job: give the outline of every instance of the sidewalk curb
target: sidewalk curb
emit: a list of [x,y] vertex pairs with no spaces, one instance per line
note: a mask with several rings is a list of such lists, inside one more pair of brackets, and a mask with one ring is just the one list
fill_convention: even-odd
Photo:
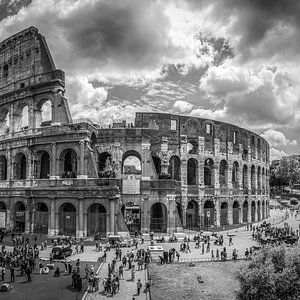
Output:
[[[98,274],[100,270],[104,263],[105,262],[101,262],[101,263],[95,273]],[[81,300],[85,300],[87,296],[88,292],[88,289],[87,289],[84,294]]]

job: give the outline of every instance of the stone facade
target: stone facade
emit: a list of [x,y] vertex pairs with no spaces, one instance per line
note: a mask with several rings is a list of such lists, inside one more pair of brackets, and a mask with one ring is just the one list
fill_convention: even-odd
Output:
[[[116,122],[108,126],[101,126],[87,119],[73,120],[65,96],[64,72],[56,69],[45,40],[36,28],[31,27],[0,43],[0,227],[23,232],[39,232],[54,235],[61,234],[83,236],[93,235],[98,232],[104,236],[111,233],[134,232],[173,232],[187,228],[196,229],[252,222],[265,218],[269,215],[269,145],[264,139],[254,133],[233,125],[206,119],[159,113],[136,113],[135,124],[128,124],[124,121]],[[50,118],[46,122],[43,117],[48,104]]]

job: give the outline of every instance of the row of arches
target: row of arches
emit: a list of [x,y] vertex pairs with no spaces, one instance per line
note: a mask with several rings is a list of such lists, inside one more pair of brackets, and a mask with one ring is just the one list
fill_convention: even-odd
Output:
[[[101,236],[106,236],[107,226],[107,212],[105,207],[98,203],[92,203],[87,210],[87,234],[92,236],[99,232]],[[76,235],[77,221],[77,210],[73,204],[66,202],[59,207],[58,212],[59,216],[58,221],[58,234],[69,235]],[[33,232],[38,233],[48,234],[50,214],[48,206],[42,202],[38,202],[35,207],[33,214],[34,214],[33,221]],[[24,232],[25,230],[26,222],[28,222],[26,215],[28,212],[23,202],[17,201],[14,206],[13,211],[13,227],[16,232]],[[0,227],[6,227],[6,223],[8,216],[8,212],[5,204],[2,200],[0,203]]]
[[[3,107],[0,112],[0,125],[1,130],[0,134],[6,134],[10,132],[16,132],[20,131],[25,130],[29,127],[30,119],[29,106],[25,103],[21,102],[14,108],[13,115],[13,122],[11,122],[10,117],[10,107]],[[34,125],[33,123],[34,128],[38,128],[43,126],[50,125],[52,120],[52,105],[50,99],[42,99],[37,105],[34,110]],[[13,128],[9,127],[13,126]]]

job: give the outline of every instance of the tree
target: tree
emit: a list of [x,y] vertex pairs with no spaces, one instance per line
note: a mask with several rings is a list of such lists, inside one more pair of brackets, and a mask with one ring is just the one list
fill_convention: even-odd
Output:
[[299,299],[300,293],[299,289],[300,269],[300,248],[298,247],[289,249],[284,246],[277,247],[266,247],[261,250],[258,255],[254,256],[253,260],[248,263],[248,265],[240,269],[237,275],[241,288],[237,295],[239,300],[273,300],[277,299],[286,300]]
[[283,157],[280,161],[280,162],[276,167],[274,173],[276,178],[278,179],[282,182],[287,182],[289,185],[292,194],[292,192],[294,184],[299,182],[300,178],[300,165],[298,160],[292,157]]

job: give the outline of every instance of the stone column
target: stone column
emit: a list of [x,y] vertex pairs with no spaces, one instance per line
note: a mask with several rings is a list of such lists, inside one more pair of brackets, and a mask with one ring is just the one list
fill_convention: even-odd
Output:
[[219,190],[220,186],[219,181],[219,162],[215,162],[214,166],[213,167],[213,172],[214,184],[214,188],[217,190]]
[[83,237],[84,227],[83,216],[84,218],[83,205],[83,198],[78,198],[79,205],[78,218],[78,227],[77,225],[78,231],[77,229],[76,235],[80,237]]
[[84,213],[83,216],[83,235],[85,238],[88,234],[87,231],[87,225],[88,217],[87,213]]
[[34,129],[35,127],[35,116],[34,112],[33,99],[30,99],[28,105],[28,129]]
[[221,216],[220,207],[220,199],[216,199],[215,203],[216,217],[216,226],[220,226],[220,220]]
[[85,142],[86,141],[82,140],[79,142],[80,146],[80,158],[79,173],[78,178],[85,179],[83,178],[87,178],[87,175],[85,173]]
[[247,193],[251,195],[251,166],[248,165],[247,171],[248,175],[247,173],[248,179],[248,189],[249,193]]
[[150,141],[144,139],[141,145],[142,147],[142,180],[149,180],[151,179],[150,172],[152,170],[152,166],[153,162],[151,165],[152,160],[151,156],[150,147],[151,146]]
[[12,229],[11,226],[11,213],[10,209],[7,209],[6,212],[6,229],[10,230]]
[[251,202],[252,201],[248,200],[248,213],[247,218],[249,224],[251,221]]
[[228,201],[228,221],[229,225],[232,225],[233,223],[233,201]]
[[29,212],[27,209],[25,212],[25,234],[29,234],[30,230],[30,219]]
[[115,234],[115,198],[113,197],[111,198],[109,198],[110,204],[110,234]]
[[239,212],[239,221],[238,219],[239,224],[242,224],[243,222],[243,203],[240,203]]
[[230,190],[232,190],[233,186],[232,185],[232,171],[233,167],[230,161],[228,164],[228,167],[226,171],[227,173],[227,188]]
[[6,152],[7,156],[7,179],[10,180],[13,178],[13,165],[12,160],[11,149],[8,147]]
[[15,127],[14,111],[14,106],[13,101],[10,105],[9,110],[9,133],[13,133],[15,130],[14,125]]
[[240,191],[241,190],[243,190],[243,164],[239,165],[237,172],[237,179]]
[[50,198],[50,221],[48,229],[48,235],[52,235],[51,236],[55,235],[55,228],[56,230],[55,223],[55,200],[54,198]]
[[56,142],[52,142],[51,145],[51,168],[50,179],[55,179],[57,178],[56,169],[57,165],[56,167]]

